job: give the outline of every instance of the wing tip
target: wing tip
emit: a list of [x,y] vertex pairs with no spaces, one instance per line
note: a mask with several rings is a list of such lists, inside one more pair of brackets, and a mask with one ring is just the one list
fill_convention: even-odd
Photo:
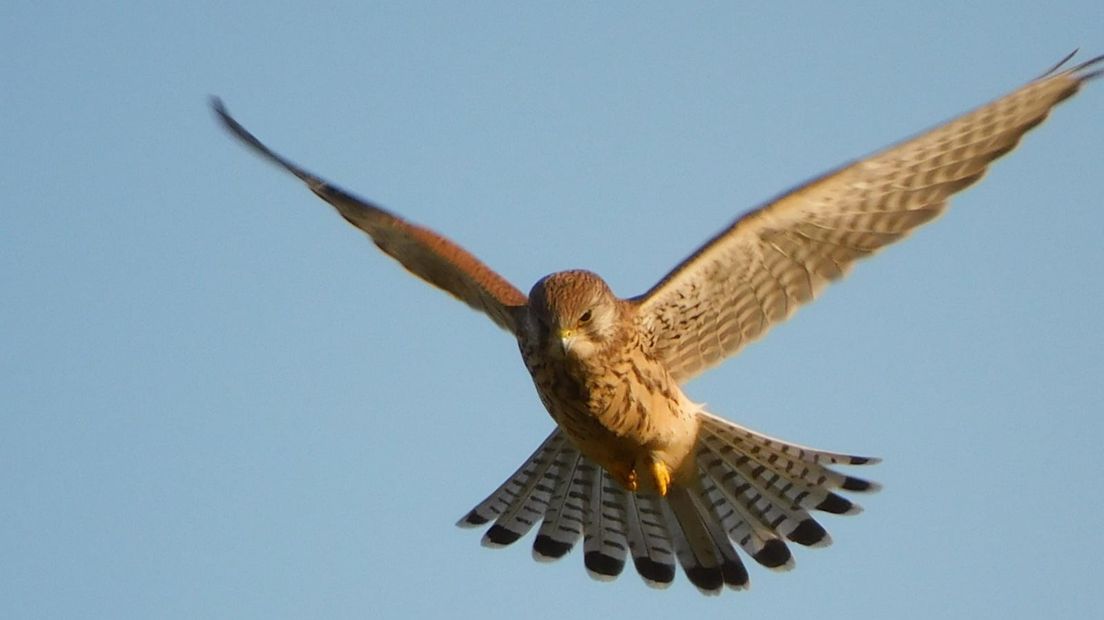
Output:
[[[1063,57],[1063,58],[1040,75],[1037,79],[1044,79],[1051,76],[1057,72],[1079,52],[1080,48],[1076,48]],[[1079,65],[1073,68],[1075,70],[1081,66]]]
[[216,114],[221,118],[228,115],[226,108],[222,99],[217,95],[208,95],[208,103]]
[[1097,68],[1091,71],[1086,72],[1086,70],[1104,61],[1104,54],[1098,55],[1059,72],[1062,68],[1080,52],[1080,48],[1076,48],[1064,57],[1057,63],[1036,79],[1044,79],[1059,74],[1068,75],[1075,78],[1079,83],[1097,78],[1104,74],[1104,68]]
[[274,151],[248,130],[231,115],[220,97],[211,95],[209,102],[213,111],[225,129],[254,151],[287,171],[308,185],[310,189],[324,198],[319,192],[330,187],[325,181],[295,164],[283,156]]

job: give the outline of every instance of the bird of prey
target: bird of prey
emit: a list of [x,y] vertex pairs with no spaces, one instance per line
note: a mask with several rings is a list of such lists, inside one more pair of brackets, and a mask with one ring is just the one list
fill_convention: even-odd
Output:
[[494,548],[511,544],[539,525],[532,550],[539,561],[564,557],[582,538],[585,567],[595,579],[614,579],[630,559],[647,584],[663,588],[673,581],[677,564],[697,588],[708,595],[748,586],[748,574],[739,551],[770,569],[789,569],[794,563],[787,541],[806,546],[825,546],[831,538],[811,513],[855,514],[861,508],[838,492],[871,492],[877,484],[838,471],[832,466],[872,464],[876,459],[811,449],[765,435],[708,413],[685,394],[680,385],[735,353],[816,296],[826,284],[841,277],[854,262],[901,238],[943,212],[951,195],[979,180],[991,162],[1008,152],[1057,105],[1104,71],[1103,56],[1063,69],[1072,54],[1048,72],[1007,95],[918,136],[829,172],[739,217],[640,296],[619,299],[595,273],[579,270],[556,272],[538,280],[527,295],[452,241],[353,195],[307,171],[269,149],[231,117],[218,99],[212,101],[216,114],[233,135],[298,178],[410,272],[482,312],[515,337],[540,398],[557,427],[513,475],[458,522],[461,526],[489,525],[482,542]]

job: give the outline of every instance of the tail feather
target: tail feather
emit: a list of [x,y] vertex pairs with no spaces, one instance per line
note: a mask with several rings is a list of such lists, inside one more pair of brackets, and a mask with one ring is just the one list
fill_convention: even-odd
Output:
[[548,508],[533,545],[533,557],[539,561],[550,561],[561,558],[568,553],[582,536],[585,510],[582,491],[586,484],[586,478],[593,469],[573,447],[567,446],[563,451],[566,455],[560,477],[552,494]]
[[553,433],[541,445],[513,474],[485,499],[457,522],[458,526],[468,528],[480,526],[500,516],[513,505],[526,499],[523,491],[537,469],[542,468],[558,454],[560,447],[568,441],[562,434]]
[[758,506],[761,498],[746,484],[735,484],[739,480],[733,480],[726,483],[712,480],[707,477],[702,480],[702,487],[712,505],[717,506],[716,512],[722,526],[730,538],[758,563],[772,569],[785,570],[792,567],[792,557],[788,549],[762,515],[762,508]]
[[678,559],[689,580],[702,592],[708,594],[719,594],[724,584],[720,554],[718,548],[692,498],[694,491],[678,486],[674,486],[669,489],[666,499],[667,516]]
[[662,500],[654,495],[640,495],[625,492],[628,540],[636,570],[648,585],[657,588],[666,588],[673,581],[675,574],[675,557],[662,507]]
[[486,546],[506,546],[525,535],[544,514],[550,498],[550,493],[556,482],[555,464],[561,449],[567,441],[565,437],[554,434],[548,438],[519,470],[476,508],[469,512],[458,524],[462,526],[476,526],[497,517],[495,522],[482,539]]
[[703,522],[715,544],[717,549],[721,556],[721,570],[724,583],[731,588],[739,590],[748,588],[749,582],[749,575],[741,559],[733,547],[731,538],[727,534],[719,520],[718,503],[709,503],[710,495],[703,484],[711,482],[707,479],[703,481],[702,494],[690,494],[696,509],[702,517]]
[[[823,501],[825,492],[810,486],[802,480],[792,481],[775,472],[758,469],[761,465],[739,458],[734,458],[718,437],[710,435],[708,430],[703,433],[699,448],[698,458],[700,467],[719,485],[728,489],[729,493],[745,499],[753,515],[766,527],[788,537],[800,544],[826,546],[830,541],[826,533],[809,514],[806,508],[814,508]],[[813,536],[819,530],[823,536]]]
[[793,444],[789,444],[756,432],[707,413],[701,412],[703,430],[719,439],[724,446],[723,451],[732,454],[745,461],[755,461],[764,470],[772,470],[789,479],[801,479],[814,486],[828,488],[842,488],[855,491],[878,491],[878,485],[837,472],[824,465],[829,464],[859,465],[876,464],[880,459],[821,451]]
[[635,569],[650,587],[666,588],[673,580],[676,560],[689,580],[702,592],[716,595],[725,586],[740,590],[749,586],[748,572],[735,547],[765,567],[784,571],[795,563],[786,540],[807,546],[825,546],[831,540],[826,530],[809,514],[812,509],[838,514],[856,514],[861,508],[832,490],[858,492],[878,490],[878,485],[831,470],[827,465],[876,463],[876,459],[815,450],[770,438],[703,412],[696,454],[699,475],[692,483],[671,485],[666,496],[626,492],[605,471],[587,458],[557,429],[511,477],[457,523],[465,528],[494,522],[483,538],[488,547],[513,544],[542,519],[533,547],[534,558],[543,561],[559,559],[584,538],[584,564],[593,578],[611,581],[621,573],[630,553]]
[[[745,480],[756,480],[773,487],[792,504],[839,514],[857,514],[862,508],[830,491],[836,488],[858,492],[876,492],[881,485],[851,476],[841,474],[823,465],[802,460],[796,461],[782,453],[754,449],[758,435],[741,427],[725,428],[723,419],[711,417],[703,420],[702,436],[699,441],[699,454],[703,448],[725,460],[727,467]],[[879,459],[822,453],[830,454],[835,458],[850,458],[854,464],[876,464]],[[802,450],[807,455],[813,451],[803,447]]]
[[596,468],[597,482],[593,484],[588,506],[588,516],[584,529],[584,562],[589,574],[597,580],[606,581],[615,579],[623,570],[628,547],[626,531],[626,510],[624,492],[603,469]]

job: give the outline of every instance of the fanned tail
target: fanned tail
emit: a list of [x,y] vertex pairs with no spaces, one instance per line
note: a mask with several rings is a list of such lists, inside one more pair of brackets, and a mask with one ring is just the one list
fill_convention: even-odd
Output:
[[630,555],[635,569],[649,586],[665,589],[673,580],[676,560],[692,583],[705,594],[717,594],[725,587],[745,589],[750,579],[736,547],[759,564],[774,570],[786,570],[795,565],[786,541],[806,546],[826,546],[831,540],[826,530],[809,514],[812,510],[841,514],[857,514],[862,508],[834,491],[869,492],[879,489],[877,484],[832,470],[828,465],[857,465],[877,463],[877,459],[820,451],[775,439],[703,412],[697,450],[698,478],[691,486],[672,485],[666,496],[626,492],[600,467],[581,454],[558,428],[508,480],[457,523],[464,528],[493,523],[482,538],[485,546],[502,547],[517,541],[541,522],[533,546],[534,558],[541,561],[559,560],[583,538],[585,567],[593,578],[605,581],[618,577]]

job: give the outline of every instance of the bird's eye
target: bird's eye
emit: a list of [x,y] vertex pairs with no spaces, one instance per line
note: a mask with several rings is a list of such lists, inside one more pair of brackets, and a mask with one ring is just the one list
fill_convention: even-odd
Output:
[[592,317],[592,311],[588,309],[581,314],[579,318],[579,323],[584,324],[588,323]]

